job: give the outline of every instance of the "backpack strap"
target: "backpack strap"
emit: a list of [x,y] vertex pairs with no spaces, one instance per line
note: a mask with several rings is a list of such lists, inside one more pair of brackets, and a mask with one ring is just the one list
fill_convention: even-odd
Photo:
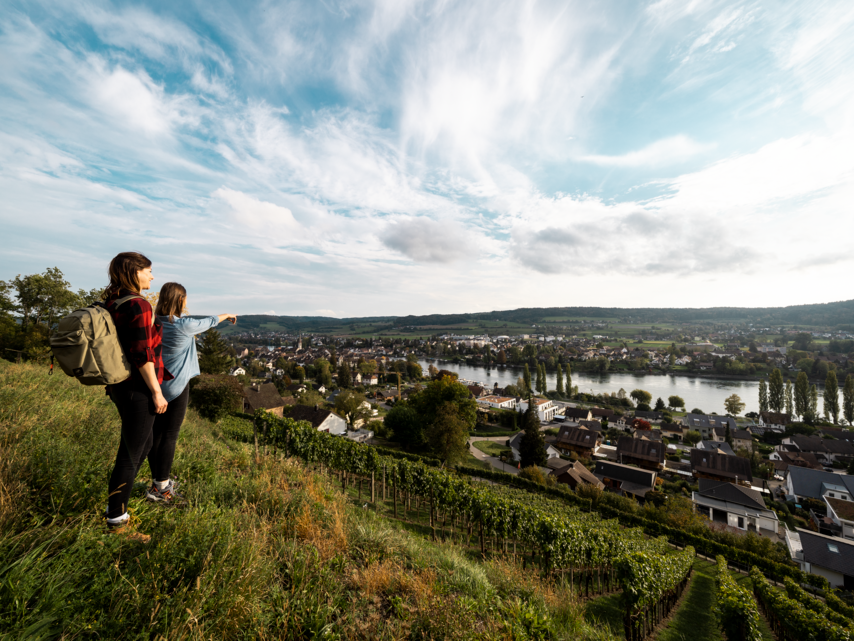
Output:
[[117,300],[115,304],[115,308],[117,308],[123,304],[133,299],[137,299],[144,300],[142,296],[137,295],[133,294],[135,295],[130,295]]

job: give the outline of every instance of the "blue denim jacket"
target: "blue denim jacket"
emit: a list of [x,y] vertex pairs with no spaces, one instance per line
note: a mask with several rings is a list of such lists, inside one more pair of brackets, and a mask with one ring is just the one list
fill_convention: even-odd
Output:
[[171,323],[169,317],[161,316],[163,330],[162,343],[162,356],[165,367],[175,378],[165,382],[160,386],[166,402],[170,402],[182,394],[190,379],[200,374],[195,339],[195,335],[202,333],[218,325],[219,320],[217,316],[198,319],[189,317],[175,318]]

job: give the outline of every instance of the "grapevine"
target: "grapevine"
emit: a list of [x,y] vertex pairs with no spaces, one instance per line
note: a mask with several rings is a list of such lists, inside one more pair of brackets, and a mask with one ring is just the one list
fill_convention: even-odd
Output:
[[760,641],[762,637],[760,626],[760,617],[755,600],[750,592],[736,583],[729,571],[726,559],[722,556],[718,556],[716,581],[717,589],[717,601],[715,612],[719,625],[729,641]]
[[772,587],[758,569],[754,567],[750,573],[757,599],[771,625],[773,631],[778,638],[810,639],[817,641],[851,641],[852,637],[851,631],[829,621],[796,600],[791,599],[784,593]]

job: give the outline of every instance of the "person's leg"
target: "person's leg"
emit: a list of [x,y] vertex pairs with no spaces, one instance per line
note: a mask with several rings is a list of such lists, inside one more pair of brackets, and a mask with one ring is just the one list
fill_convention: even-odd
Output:
[[[152,479],[156,484],[161,483],[165,484],[169,479],[180,429],[184,420],[188,403],[189,391],[188,384],[180,395],[169,402],[166,412],[156,416],[153,429],[153,444],[148,455],[148,459],[152,474]],[[158,486],[158,490],[164,488]]]
[[150,395],[133,389],[130,384],[126,385],[119,384],[111,387],[111,396],[117,407],[122,420],[121,440],[108,486],[109,492],[107,517],[108,521],[123,517],[126,512],[134,480],[141,464],[150,448],[155,414],[153,403]]

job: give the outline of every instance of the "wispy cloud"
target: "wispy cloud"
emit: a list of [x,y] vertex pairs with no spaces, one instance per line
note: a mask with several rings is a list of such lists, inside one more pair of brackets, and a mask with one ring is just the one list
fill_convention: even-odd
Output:
[[581,160],[603,166],[631,168],[644,167],[661,167],[681,163],[690,158],[714,148],[714,144],[701,144],[684,135],[676,135],[652,143],[644,148],[618,155],[590,155],[582,156]]

